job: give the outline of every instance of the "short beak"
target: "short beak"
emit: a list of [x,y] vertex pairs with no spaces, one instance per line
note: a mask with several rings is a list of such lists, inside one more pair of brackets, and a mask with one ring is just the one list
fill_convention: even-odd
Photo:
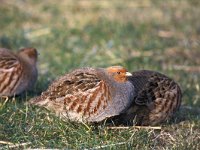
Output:
[[126,72],[126,76],[131,76],[133,75],[129,72]]

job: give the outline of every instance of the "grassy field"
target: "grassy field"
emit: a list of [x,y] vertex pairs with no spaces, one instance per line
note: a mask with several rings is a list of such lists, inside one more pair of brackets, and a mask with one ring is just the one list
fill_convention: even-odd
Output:
[[[37,0],[14,0],[12,1],[0,0],[0,47],[10,48],[14,51],[24,47],[36,47],[40,54],[38,63],[39,73],[39,78],[34,90],[17,97],[11,98],[7,101],[0,97],[0,149],[7,149],[9,145],[19,149],[19,143],[24,144],[23,148],[54,148],[77,149],[100,149],[100,146],[106,146],[105,149],[200,149],[200,22],[199,18],[200,14],[200,1],[196,0],[172,0],[163,2],[158,0],[146,0],[142,1],[138,0],[133,1],[129,0],[122,1],[114,0],[71,0],[49,1],[45,0],[41,1]],[[149,69],[159,71],[166,74],[176,80],[180,85],[183,92],[182,107],[173,120],[169,123],[163,124],[161,130],[143,129],[137,129],[133,128],[118,130],[112,130],[108,129],[106,124],[96,125],[87,125],[68,122],[64,122],[47,111],[40,108],[26,106],[24,103],[34,96],[38,95],[47,88],[50,82],[59,76],[75,68],[86,66],[101,67],[111,66],[109,65],[123,65],[130,71],[142,69]]]

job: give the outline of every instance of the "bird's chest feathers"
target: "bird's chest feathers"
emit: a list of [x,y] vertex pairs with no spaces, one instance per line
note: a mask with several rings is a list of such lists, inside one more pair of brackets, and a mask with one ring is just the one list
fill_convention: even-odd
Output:
[[115,91],[113,99],[113,103],[115,107],[119,107],[119,106],[122,108],[116,108],[119,109],[123,109],[127,107],[132,102],[134,94],[134,88],[132,84],[130,82],[130,84],[127,82],[123,83],[117,83],[115,86]]

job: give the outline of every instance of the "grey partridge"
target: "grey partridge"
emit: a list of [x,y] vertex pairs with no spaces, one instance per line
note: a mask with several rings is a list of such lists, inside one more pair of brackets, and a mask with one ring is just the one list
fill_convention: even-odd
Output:
[[48,89],[39,96],[30,100],[28,103],[44,107],[60,116],[65,120],[69,120],[79,122],[85,122],[89,123],[102,121],[107,118],[118,115],[124,112],[128,108],[131,103],[133,99],[134,93],[134,86],[127,80],[127,76],[131,74],[125,70],[122,66],[115,66],[104,69],[105,68],[85,68],[77,69],[63,76],[56,80],[50,85]]
[[125,113],[121,115],[118,119],[124,123],[133,123],[133,122],[137,125],[157,125],[166,121],[170,119],[175,112],[180,107],[181,101],[181,90],[178,84],[168,77],[160,73],[153,71],[146,70],[143,70],[139,71],[133,72],[131,77],[129,77],[129,81],[134,85],[135,89],[135,96],[133,101],[130,107]]
[[7,49],[3,48],[0,48],[0,96],[12,96],[17,95],[23,92],[23,91],[31,89],[34,85],[37,79],[37,69],[36,65],[37,59],[37,52],[35,48],[26,48],[19,50],[16,54]]

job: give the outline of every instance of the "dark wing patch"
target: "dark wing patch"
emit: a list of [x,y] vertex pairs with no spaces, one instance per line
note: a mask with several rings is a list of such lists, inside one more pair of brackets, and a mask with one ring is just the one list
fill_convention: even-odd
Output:
[[129,78],[129,82],[130,81],[134,84],[136,91],[136,95],[133,103],[124,116],[121,116],[122,120],[126,121],[131,122],[135,120],[137,125],[155,125],[167,120],[168,119],[173,115],[174,111],[175,111],[180,107],[181,99],[181,90],[178,84],[171,79],[164,75],[160,73],[152,71],[144,70],[140,70],[142,71],[132,72],[133,76]]
[[[174,90],[175,89],[179,88],[177,84],[171,79],[164,75],[160,73],[152,71],[144,70],[140,71],[131,73],[133,74],[133,77],[129,78],[129,79],[134,85],[136,89],[137,95],[135,98],[135,103],[139,105],[147,105],[159,98],[165,98],[166,92],[167,91],[169,92]],[[177,89],[179,90],[181,89]]]

